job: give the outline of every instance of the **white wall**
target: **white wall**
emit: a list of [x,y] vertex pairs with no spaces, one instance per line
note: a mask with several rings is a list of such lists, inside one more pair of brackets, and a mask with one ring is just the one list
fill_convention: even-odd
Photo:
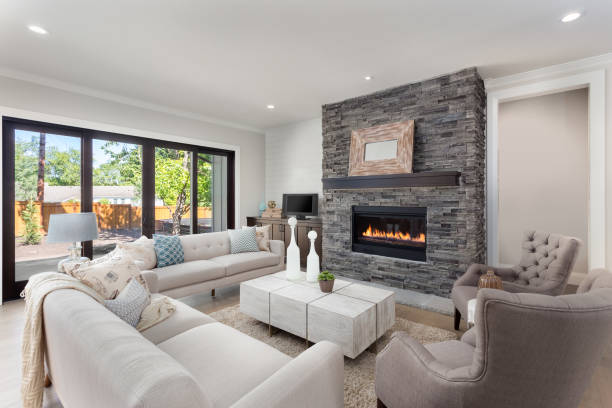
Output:
[[322,122],[321,117],[291,124],[266,130],[265,135],[266,156],[265,163],[265,200],[275,200],[281,206],[283,193],[315,193],[322,194]]
[[152,138],[230,149],[236,151],[236,209],[237,225],[244,223],[247,215],[256,214],[259,203],[263,197],[265,185],[264,181],[265,173],[264,159],[265,155],[265,146],[263,133],[210,123],[196,118],[185,117],[122,103],[26,81],[0,76],[0,116],[15,116],[29,119]]
[[533,229],[574,236],[582,240],[583,244],[574,271],[580,273],[587,273],[589,174],[588,134],[588,89],[576,90],[500,103],[498,116],[499,130],[498,149],[499,177],[499,258],[501,264],[516,264],[521,257],[521,242],[523,231]]

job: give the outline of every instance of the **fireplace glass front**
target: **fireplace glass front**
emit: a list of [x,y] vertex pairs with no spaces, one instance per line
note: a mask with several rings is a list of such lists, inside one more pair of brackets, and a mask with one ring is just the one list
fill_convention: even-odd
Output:
[[389,207],[367,206],[353,206],[352,211],[352,251],[419,261],[426,261],[427,229],[427,209],[420,207]]

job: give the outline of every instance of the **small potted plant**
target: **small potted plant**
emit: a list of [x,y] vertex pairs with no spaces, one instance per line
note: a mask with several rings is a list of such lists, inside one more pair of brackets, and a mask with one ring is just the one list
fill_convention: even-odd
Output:
[[331,273],[328,271],[322,271],[318,276],[318,280],[320,288],[321,291],[325,293],[330,293],[332,292],[335,280],[335,276]]

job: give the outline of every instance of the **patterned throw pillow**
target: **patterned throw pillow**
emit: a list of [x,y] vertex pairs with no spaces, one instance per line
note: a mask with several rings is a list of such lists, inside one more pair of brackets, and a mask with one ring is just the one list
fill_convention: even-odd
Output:
[[[255,227],[256,231],[256,238],[258,246],[261,251],[266,251],[270,252],[270,248],[269,244],[271,233],[271,225],[267,225],[259,227]],[[252,227],[243,226],[243,229],[251,228]]]
[[146,283],[140,274],[140,271],[129,254],[121,250],[117,249],[101,258],[78,264],[66,270],[67,274],[78,279],[95,290],[106,299],[113,299],[120,293],[130,280],[134,279],[138,280],[141,285],[146,288]]
[[148,239],[145,235],[135,241],[126,243],[118,243],[117,248],[125,251],[131,255],[140,270],[150,270],[156,267],[157,261],[156,253],[154,247],[153,240]]
[[184,262],[184,253],[182,245],[178,236],[174,236],[158,235],[153,235],[155,252],[157,257],[157,268],[182,263]]
[[132,279],[119,294],[115,299],[104,301],[105,306],[123,320],[135,328],[140,320],[141,313],[150,302],[150,296],[146,289],[135,279]]
[[228,230],[229,234],[232,254],[246,252],[259,252],[259,247],[256,238],[256,232],[255,227],[249,227],[239,230]]

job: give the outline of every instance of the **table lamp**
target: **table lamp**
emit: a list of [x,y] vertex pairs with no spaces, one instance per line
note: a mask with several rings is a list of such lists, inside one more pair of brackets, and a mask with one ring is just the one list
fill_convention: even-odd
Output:
[[60,261],[58,265],[58,270],[62,271],[62,264],[66,262],[81,262],[88,259],[81,256],[81,247],[80,242],[93,240],[98,238],[97,220],[95,213],[90,212],[88,213],[52,214],[50,217],[46,243],[53,243],[72,242],[72,246],[68,248],[70,252],[69,257]]

